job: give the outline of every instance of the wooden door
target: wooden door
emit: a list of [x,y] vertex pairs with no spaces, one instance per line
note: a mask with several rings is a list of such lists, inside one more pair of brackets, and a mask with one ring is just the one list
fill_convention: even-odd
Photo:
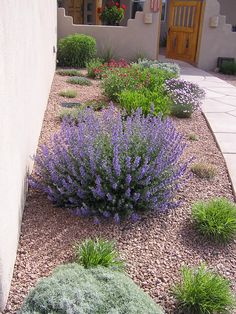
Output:
[[73,17],[73,23],[76,24],[83,24],[84,19],[83,18],[83,10],[84,12],[83,5],[84,0],[68,0],[67,12],[67,16],[68,15]]
[[194,63],[196,59],[197,48],[199,31],[200,27],[202,5],[202,1],[200,0],[191,1],[187,0],[171,0],[170,4],[169,19],[169,24],[167,40],[167,52],[166,57],[173,59],[177,59],[189,62]]

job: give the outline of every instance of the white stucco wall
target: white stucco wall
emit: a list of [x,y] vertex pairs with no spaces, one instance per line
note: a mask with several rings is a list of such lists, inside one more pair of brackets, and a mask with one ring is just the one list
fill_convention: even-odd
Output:
[[[226,17],[220,14],[220,3],[216,0],[206,0],[206,5],[205,9],[203,26],[202,31],[202,35],[200,41],[200,45],[199,56],[197,66],[203,69],[210,70],[215,69],[217,64],[217,57],[230,57],[236,58],[236,32],[232,32],[232,27],[230,24],[226,24]],[[212,17],[219,17],[219,23],[217,27],[210,27],[210,21]]]
[[226,22],[233,25],[236,25],[236,1],[234,0],[218,0],[220,4],[220,14],[226,16]]
[[[146,0],[144,8],[144,12],[137,12],[135,19],[128,19],[127,27],[125,26],[112,26],[80,25],[74,25],[71,17],[65,15],[65,11],[62,7],[58,9],[58,38],[62,38],[70,34],[79,33],[90,35],[96,38],[98,53],[102,53],[111,47],[115,57],[124,58],[128,60],[133,59],[136,55],[141,53],[151,59],[156,59],[158,54],[159,40],[158,42],[159,22],[159,13],[151,13],[150,10],[150,1]],[[147,13],[151,14],[152,18],[152,24],[144,24],[144,18]]]
[[56,26],[57,0],[1,0],[0,17],[0,145],[1,149],[0,158],[0,220],[1,224],[0,231],[0,312],[3,308],[8,296],[15,259],[21,220],[26,184],[26,172],[32,168],[32,162],[30,156],[34,155],[36,150],[44,113],[55,68],[55,53],[52,48],[56,45],[57,30]]

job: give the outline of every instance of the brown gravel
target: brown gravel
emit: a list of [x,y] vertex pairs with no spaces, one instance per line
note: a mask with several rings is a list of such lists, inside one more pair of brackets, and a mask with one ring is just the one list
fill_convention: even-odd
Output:
[[[16,313],[29,289],[34,286],[39,278],[48,275],[56,265],[71,261],[73,257],[72,245],[74,241],[82,241],[86,238],[100,236],[116,240],[122,257],[127,261],[127,270],[130,276],[161,305],[165,308],[166,313],[174,313],[174,301],[170,293],[170,288],[180,277],[180,267],[185,264],[196,265],[203,261],[232,281],[233,288],[236,292],[236,241],[226,246],[217,246],[204,241],[196,232],[191,224],[190,215],[191,204],[198,199],[206,199],[216,196],[223,196],[233,199],[232,190],[223,158],[216,145],[212,135],[201,113],[197,113],[190,119],[174,119],[178,130],[183,133],[188,144],[185,154],[185,158],[195,157],[196,162],[207,162],[213,164],[217,170],[217,174],[214,180],[208,181],[193,176],[179,195],[183,202],[181,206],[167,215],[157,216],[150,214],[140,222],[133,224],[125,223],[118,226],[107,223],[97,226],[89,219],[74,217],[65,210],[60,208],[55,208],[41,192],[29,191],[25,208],[22,226],[22,230],[12,283],[8,304],[4,313]],[[60,126],[57,117],[59,110],[59,103],[66,100],[58,96],[58,92],[68,86],[66,78],[55,75],[47,110],[45,116],[40,142],[47,142],[50,136]],[[93,86],[87,87],[74,87],[79,91],[78,98],[69,101],[82,101],[102,97],[98,82],[93,81]],[[199,141],[188,141],[188,135],[193,133],[198,135]]]

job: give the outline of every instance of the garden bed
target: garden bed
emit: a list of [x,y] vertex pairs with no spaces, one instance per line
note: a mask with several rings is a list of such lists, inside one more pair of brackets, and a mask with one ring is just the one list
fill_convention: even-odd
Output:
[[[55,266],[73,259],[72,244],[76,241],[80,242],[89,237],[103,237],[116,240],[121,255],[127,262],[127,272],[136,283],[152,296],[154,300],[164,308],[167,313],[174,313],[174,300],[170,292],[171,287],[180,277],[180,268],[184,265],[198,265],[203,262],[217,270],[232,282],[234,291],[236,291],[236,267],[235,242],[227,245],[216,245],[203,240],[192,226],[190,217],[191,205],[197,200],[202,200],[217,196],[223,196],[233,200],[233,195],[227,171],[222,155],[217,147],[213,137],[201,112],[195,112],[191,119],[181,119],[173,118],[178,131],[183,134],[188,145],[183,158],[187,160],[194,156],[196,162],[204,162],[214,165],[216,169],[216,177],[212,180],[200,179],[193,175],[182,190],[178,193],[178,197],[181,201],[181,205],[167,214],[157,215],[150,213],[136,223],[127,222],[116,225],[109,222],[103,222],[99,225],[94,225],[92,219],[75,217],[65,209],[54,207],[44,194],[31,190],[29,191],[23,218],[22,229],[10,295],[6,309],[4,313],[16,313],[23,301],[30,288],[34,286],[38,279],[51,273]],[[60,123],[58,116],[60,109],[60,103],[67,101],[57,94],[63,89],[72,87],[66,82],[67,78],[56,74],[54,79],[42,130],[40,143],[48,143],[51,134],[58,130]],[[82,102],[96,98],[103,99],[99,85],[99,81],[91,80],[92,86],[72,86],[79,94],[69,102]],[[197,136],[198,140],[190,140],[191,133]]]

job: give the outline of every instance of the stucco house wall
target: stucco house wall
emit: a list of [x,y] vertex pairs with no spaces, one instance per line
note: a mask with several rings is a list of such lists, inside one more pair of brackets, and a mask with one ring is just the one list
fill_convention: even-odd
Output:
[[[156,13],[150,12],[150,0],[146,0],[143,12],[136,12],[135,19],[129,19],[127,25],[128,26],[106,26],[102,25],[98,26],[94,25],[77,25],[73,24],[73,19],[69,16],[65,16],[65,11],[62,7],[58,9],[58,37],[59,39],[71,34],[78,33],[86,34],[95,37],[97,44],[98,54],[102,54],[109,49],[112,49],[115,57],[120,58],[124,58],[128,60],[131,60],[139,54],[143,54],[150,59],[156,59],[158,55],[159,43],[159,38],[160,24],[159,22],[160,12]],[[145,19],[151,18],[151,23],[145,23]]]
[[0,141],[1,145],[0,164],[0,220],[1,224],[0,231],[0,312],[4,307],[8,296],[15,260],[26,188],[26,174],[32,169],[32,160],[30,156],[33,156],[36,150],[44,113],[55,68],[55,50],[57,38],[56,20],[57,8],[57,0],[1,0],[0,19],[0,96]]
[[[227,57],[236,58],[236,32],[232,32],[232,25],[226,23],[226,16],[220,15],[220,3],[216,0],[206,0],[206,4],[205,8],[203,24],[202,29],[202,34],[200,39],[200,43],[199,54],[197,65],[200,68],[207,70],[212,70],[216,68],[217,64],[217,57]],[[218,22],[213,28],[211,24],[215,18],[218,18]],[[236,11],[233,13],[236,14]],[[226,1],[228,0],[221,0]]]
[[226,16],[226,23],[234,25],[236,25],[236,1],[234,0],[218,0],[218,1],[220,4],[220,14]]

